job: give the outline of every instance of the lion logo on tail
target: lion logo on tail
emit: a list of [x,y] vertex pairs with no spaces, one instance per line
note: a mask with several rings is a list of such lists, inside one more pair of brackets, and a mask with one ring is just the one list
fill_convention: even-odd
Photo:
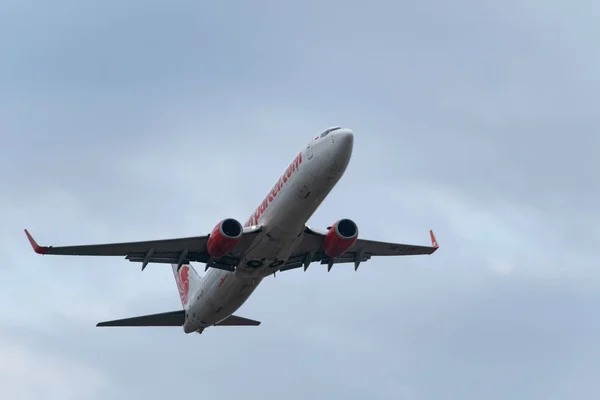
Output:
[[180,297],[183,304],[186,305],[188,301],[189,281],[189,266],[185,265],[180,269],[179,274],[179,279],[177,280],[177,284],[179,292]]

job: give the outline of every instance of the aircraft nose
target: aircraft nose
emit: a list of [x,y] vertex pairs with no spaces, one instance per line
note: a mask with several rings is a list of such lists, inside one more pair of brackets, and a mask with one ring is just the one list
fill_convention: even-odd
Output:
[[338,150],[344,154],[351,154],[353,147],[353,132],[349,129],[343,129],[333,132],[334,138],[334,145],[340,149]]

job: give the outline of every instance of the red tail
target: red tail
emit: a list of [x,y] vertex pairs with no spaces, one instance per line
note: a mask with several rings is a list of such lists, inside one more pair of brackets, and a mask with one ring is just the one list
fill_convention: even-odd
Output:
[[187,306],[189,300],[189,296],[192,291],[199,285],[200,281],[200,277],[195,270],[191,265],[182,265],[179,271],[177,271],[177,264],[172,264],[172,268],[178,289],[181,302],[184,308]]

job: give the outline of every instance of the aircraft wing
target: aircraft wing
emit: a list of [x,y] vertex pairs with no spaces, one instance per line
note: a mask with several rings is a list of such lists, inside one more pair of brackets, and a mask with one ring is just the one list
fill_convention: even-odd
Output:
[[131,262],[142,262],[142,270],[150,263],[165,263],[181,265],[193,261],[205,263],[211,267],[229,270],[233,270],[240,256],[252,243],[256,234],[261,231],[261,226],[244,227],[242,238],[232,253],[212,261],[206,249],[209,235],[170,239],[146,241],[99,244],[67,246],[39,246],[26,229],[25,232],[35,252],[39,254],[90,256],[123,256]]
[[335,258],[331,258],[325,255],[322,251],[323,243],[325,238],[326,232],[319,232],[307,226],[301,243],[280,270],[283,271],[302,267],[306,270],[309,264],[316,261],[328,265],[328,270],[330,270],[333,264],[344,263],[354,263],[356,270],[361,262],[367,261],[374,256],[398,256],[421,255],[429,255],[435,252],[439,247],[433,231],[430,230],[431,246],[416,245],[368,240],[358,238],[349,250],[340,256]]

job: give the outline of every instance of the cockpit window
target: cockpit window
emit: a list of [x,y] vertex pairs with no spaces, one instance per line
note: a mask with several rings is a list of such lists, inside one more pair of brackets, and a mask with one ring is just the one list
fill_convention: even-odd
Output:
[[337,126],[339,127],[333,127],[328,129],[319,136],[322,138],[328,135],[330,132],[341,129],[341,127]]

